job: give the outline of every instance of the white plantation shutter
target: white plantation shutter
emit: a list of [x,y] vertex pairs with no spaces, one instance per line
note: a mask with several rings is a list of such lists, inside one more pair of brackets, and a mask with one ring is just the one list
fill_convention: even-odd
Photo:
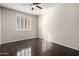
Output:
[[24,20],[23,16],[21,16],[21,30],[23,30],[24,25],[22,24],[24,24],[23,20]]
[[17,16],[16,23],[16,31],[27,31],[31,30],[31,18],[23,16]]
[[20,30],[20,19],[21,21],[20,16],[17,16],[17,19],[16,24],[17,22],[16,26],[16,30]]
[[31,30],[31,19],[29,17],[28,22],[28,30]]

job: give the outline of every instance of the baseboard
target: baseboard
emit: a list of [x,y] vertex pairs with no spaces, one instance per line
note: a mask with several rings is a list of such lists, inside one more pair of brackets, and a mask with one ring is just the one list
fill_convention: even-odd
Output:
[[[50,42],[61,46],[62,46],[66,48],[68,48],[72,50],[79,51],[78,49],[72,47],[62,44],[55,42]],[[49,42],[51,41],[47,40],[45,40]],[[42,38],[42,40],[43,40],[43,39]]]

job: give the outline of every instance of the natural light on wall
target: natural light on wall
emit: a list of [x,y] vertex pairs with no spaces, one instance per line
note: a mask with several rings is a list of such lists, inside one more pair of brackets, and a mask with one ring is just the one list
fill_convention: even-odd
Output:
[[31,56],[31,48],[27,48],[23,49],[17,52],[17,56]]
[[[51,25],[51,23],[54,24],[54,18],[53,17],[55,17],[55,14],[54,14],[54,9],[52,9],[53,11],[50,11],[48,13],[45,13],[39,16],[39,28],[40,30],[39,30],[39,37],[42,38],[44,40],[42,41],[42,53],[46,52],[48,50],[52,47],[52,43],[55,38],[55,31],[54,31],[54,28],[53,29],[51,27],[55,25]],[[51,32],[51,29],[52,29],[54,32]],[[50,42],[49,44],[48,42]],[[52,16],[52,18],[51,17]],[[52,33],[54,33],[52,34]],[[47,41],[49,41],[47,42]],[[52,14],[51,14],[52,13]],[[53,15],[53,16],[52,16]],[[51,19],[52,19],[52,20]],[[50,26],[49,26],[50,25]]]

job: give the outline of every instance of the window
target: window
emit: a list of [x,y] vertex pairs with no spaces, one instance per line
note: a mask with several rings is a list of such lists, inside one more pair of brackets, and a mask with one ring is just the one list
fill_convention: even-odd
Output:
[[29,17],[23,16],[17,16],[16,23],[16,31],[27,31],[31,30],[31,19]]

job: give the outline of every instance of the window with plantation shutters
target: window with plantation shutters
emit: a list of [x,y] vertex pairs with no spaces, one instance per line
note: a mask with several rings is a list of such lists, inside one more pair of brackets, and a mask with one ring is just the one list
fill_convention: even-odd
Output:
[[31,30],[31,18],[24,16],[17,16],[16,23],[16,31],[27,31]]

